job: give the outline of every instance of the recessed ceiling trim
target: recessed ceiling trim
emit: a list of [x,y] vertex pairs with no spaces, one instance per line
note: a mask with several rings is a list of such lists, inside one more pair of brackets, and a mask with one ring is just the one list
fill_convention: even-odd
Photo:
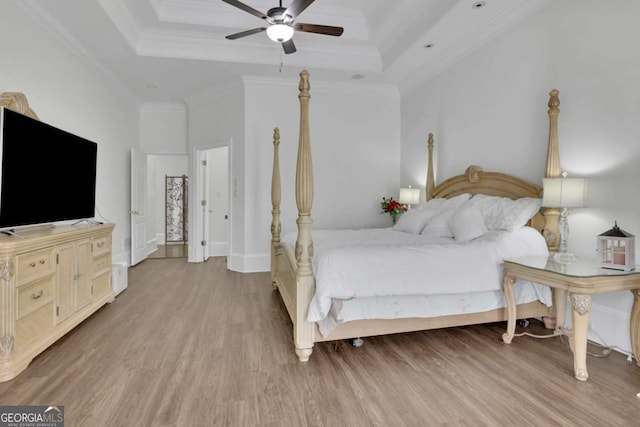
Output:
[[[231,41],[224,39],[223,35],[215,36],[207,34],[184,31],[156,31],[148,30],[142,32],[136,44],[136,53],[143,56],[190,59],[271,65],[280,61],[281,47],[264,37],[241,41]],[[328,48],[322,43],[314,44],[310,37],[297,45],[305,47],[287,59],[287,63],[303,66],[310,66],[328,69],[350,69],[361,71],[382,72],[382,66],[378,51],[365,45],[351,45]]]
[[101,7],[120,32],[129,45],[135,50],[137,42],[140,36],[140,32],[137,24],[132,12],[124,0],[97,0]]
[[[224,27],[237,31],[261,26],[261,21],[236,9],[221,1],[167,0],[149,0],[160,22],[167,23]],[[345,28],[344,37],[348,39],[363,40],[368,40],[369,32],[366,20],[361,10],[350,8],[337,8],[325,2],[317,1],[301,15],[300,22],[312,22],[324,25],[340,26]],[[271,8],[278,5],[278,0],[270,0],[261,4],[257,2],[249,3],[252,7],[265,13]]]

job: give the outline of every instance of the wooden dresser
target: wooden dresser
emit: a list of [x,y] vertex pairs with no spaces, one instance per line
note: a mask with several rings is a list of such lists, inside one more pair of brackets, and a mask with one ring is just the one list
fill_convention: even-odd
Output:
[[104,305],[114,300],[115,295],[111,288],[111,257],[113,224],[95,225],[78,225],[37,227],[20,230],[20,237],[0,234],[0,383],[14,378],[28,366],[32,359]]

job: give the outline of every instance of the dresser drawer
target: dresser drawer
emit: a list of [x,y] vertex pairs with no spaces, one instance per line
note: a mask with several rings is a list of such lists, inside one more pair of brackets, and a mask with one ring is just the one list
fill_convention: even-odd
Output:
[[92,265],[92,273],[94,277],[102,273],[109,271],[111,268],[111,254],[105,254],[105,255],[94,257]]
[[92,239],[92,254],[94,257],[111,252],[111,236],[109,235],[102,236],[96,237]]
[[50,302],[16,321],[15,326],[15,339],[14,344],[16,352],[48,334],[53,330],[55,324],[54,301]]
[[109,271],[97,277],[93,281],[93,299],[95,300],[102,297],[111,291],[111,276]]
[[18,255],[16,263],[17,265],[16,274],[18,287],[29,283],[34,280],[45,277],[56,272],[55,258],[55,248],[52,247],[24,254]]
[[54,290],[55,276],[51,275],[50,277],[37,280],[26,286],[19,287],[17,291],[18,296],[17,309],[17,319],[20,319],[30,313],[45,305],[54,299]]

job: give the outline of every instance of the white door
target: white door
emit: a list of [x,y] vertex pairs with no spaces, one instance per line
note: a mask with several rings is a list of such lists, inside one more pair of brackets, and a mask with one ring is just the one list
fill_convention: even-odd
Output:
[[129,212],[131,220],[131,266],[136,265],[148,257],[147,245],[147,227],[145,214],[147,210],[146,202],[147,188],[147,164],[146,155],[141,153],[137,149],[131,148],[131,207]]
[[[221,142],[211,147],[194,147],[192,169],[194,181],[189,190],[193,192],[193,199],[189,204],[194,208],[191,212],[193,216],[192,227],[194,239],[190,239],[189,262],[204,262],[211,256],[228,256],[230,252],[230,240],[231,220],[229,200],[230,152],[231,140]],[[210,156],[218,150],[218,155]]]
[[198,159],[200,166],[200,180],[201,186],[199,194],[202,211],[203,228],[202,241],[201,243],[203,251],[203,256],[202,261],[207,261],[210,256],[209,239],[209,220],[211,212],[211,208],[208,195],[208,191],[209,185],[208,181],[209,177],[207,165],[207,151],[198,151]]

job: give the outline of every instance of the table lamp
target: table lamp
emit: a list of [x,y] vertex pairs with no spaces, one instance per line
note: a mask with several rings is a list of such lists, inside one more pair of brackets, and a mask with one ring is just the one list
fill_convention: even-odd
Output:
[[569,263],[577,257],[573,254],[568,252],[567,248],[569,231],[568,220],[568,208],[583,207],[585,203],[586,185],[586,180],[583,178],[566,178],[566,173],[563,173],[563,178],[547,178],[543,179],[543,197],[541,205],[544,207],[562,208],[559,222],[560,238],[560,243],[558,251],[554,256],[555,260],[561,263]]
[[398,202],[402,204],[406,204],[409,206],[415,204],[420,204],[420,188],[411,188],[410,186],[407,188],[401,188],[400,190]]

